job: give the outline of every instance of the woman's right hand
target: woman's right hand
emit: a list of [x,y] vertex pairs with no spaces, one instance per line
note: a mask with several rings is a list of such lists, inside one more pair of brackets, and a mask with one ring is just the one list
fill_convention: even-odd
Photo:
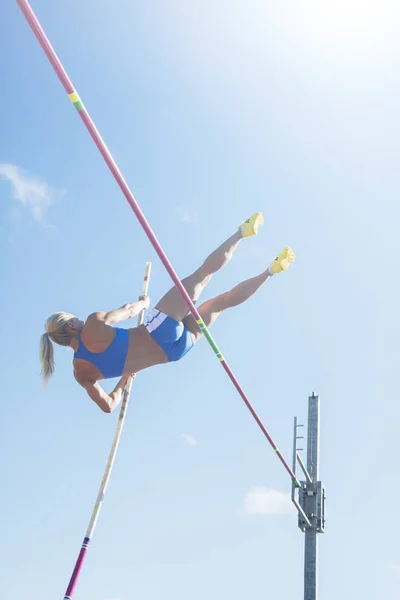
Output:
[[141,302],[142,300],[144,309],[148,309],[150,305],[150,300],[149,296],[145,295],[146,296],[140,296],[140,300]]

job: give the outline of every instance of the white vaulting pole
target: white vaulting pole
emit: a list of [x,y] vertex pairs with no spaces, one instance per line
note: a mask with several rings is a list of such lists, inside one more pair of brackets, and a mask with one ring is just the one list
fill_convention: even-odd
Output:
[[[87,530],[70,580],[63,600],[71,600],[90,542],[94,532],[105,495],[107,489],[119,444],[129,401],[132,383],[136,375],[132,374],[128,380],[124,390],[118,421],[111,448],[103,477]],[[141,296],[147,296],[151,267],[151,263],[147,262],[146,267]],[[144,316],[144,309],[139,313],[137,325],[142,325]]]

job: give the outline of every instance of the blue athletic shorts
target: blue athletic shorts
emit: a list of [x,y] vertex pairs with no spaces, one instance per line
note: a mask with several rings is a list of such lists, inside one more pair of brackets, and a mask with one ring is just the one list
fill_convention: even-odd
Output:
[[194,345],[194,340],[190,331],[186,328],[182,322],[179,322],[156,309],[152,309],[148,315],[144,318],[144,325],[151,336],[154,340],[163,350],[166,354],[169,362],[180,360]]

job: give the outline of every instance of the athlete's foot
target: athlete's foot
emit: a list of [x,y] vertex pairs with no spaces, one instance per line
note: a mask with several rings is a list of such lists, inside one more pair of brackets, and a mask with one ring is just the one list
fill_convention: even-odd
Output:
[[277,274],[288,269],[288,268],[295,258],[294,252],[290,246],[286,246],[281,252],[274,260],[270,266],[268,270],[271,275]]
[[259,226],[263,225],[264,221],[263,217],[262,212],[257,212],[254,214],[240,225],[238,228],[241,234],[241,237],[247,237],[257,235],[258,230]]

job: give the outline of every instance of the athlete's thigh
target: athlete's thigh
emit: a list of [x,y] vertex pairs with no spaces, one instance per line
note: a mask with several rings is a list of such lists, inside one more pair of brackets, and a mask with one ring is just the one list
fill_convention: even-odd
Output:
[[[178,290],[174,285],[166,294],[165,294],[157,304],[155,308],[161,312],[173,318],[178,321],[181,321],[190,314],[190,309]],[[201,267],[191,275],[182,280],[182,283],[189,296],[195,304],[210,279],[210,276],[205,276]]]

